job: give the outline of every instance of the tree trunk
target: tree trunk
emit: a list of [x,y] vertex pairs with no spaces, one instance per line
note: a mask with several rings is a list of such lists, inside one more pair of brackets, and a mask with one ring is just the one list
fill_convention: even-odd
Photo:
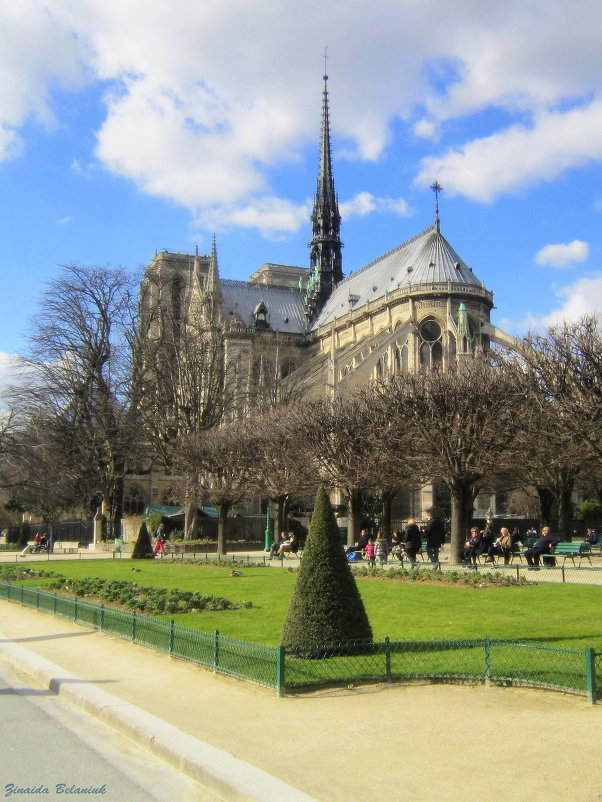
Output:
[[291,498],[290,494],[286,494],[288,495],[283,496],[283,530],[288,531],[289,527],[289,513]]
[[185,539],[196,539],[198,532],[198,504],[196,500],[186,500],[184,509],[185,513],[184,530],[184,535]]
[[359,538],[360,531],[361,511],[361,490],[358,488],[349,489],[348,531],[347,529],[347,545],[354,545]]
[[458,479],[450,485],[451,507],[451,540],[450,547],[451,551],[450,558],[451,563],[460,563],[464,547],[472,521],[474,499],[477,494],[477,488],[470,482]]
[[227,554],[227,544],[226,540],[227,530],[227,520],[228,512],[231,506],[230,502],[224,502],[218,505],[217,504],[219,513],[218,522],[217,545],[217,553],[223,555]]
[[559,533],[562,541],[572,541],[573,529],[573,507],[572,496],[574,484],[574,478],[571,472],[564,470],[560,470],[560,488],[558,508],[558,519]]
[[116,538],[121,536],[121,527],[123,515],[123,503],[124,483],[123,474],[115,478],[110,499],[109,527],[108,538]]
[[540,514],[541,522],[540,520],[541,527],[548,525],[551,525],[553,511],[555,503],[555,498],[553,493],[547,487],[537,486],[536,489],[538,494],[540,505]]
[[390,541],[391,535],[391,513],[392,503],[397,493],[397,490],[392,490],[388,489],[381,492],[381,502],[382,506],[381,513],[381,528],[386,538]]
[[273,499],[272,500],[276,506],[276,522],[275,529],[273,533],[273,541],[278,543],[280,532],[286,531],[285,510],[285,498],[287,497],[281,495]]

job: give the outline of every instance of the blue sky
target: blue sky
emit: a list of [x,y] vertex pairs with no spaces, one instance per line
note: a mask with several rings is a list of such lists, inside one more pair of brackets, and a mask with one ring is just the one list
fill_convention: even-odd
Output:
[[327,44],[335,181],[343,214],[344,270],[348,274],[431,224],[435,208],[429,186],[436,177],[444,188],[440,203],[443,233],[495,297],[494,323],[517,335],[602,308],[602,83],[602,12],[598,0],[509,0],[485,4],[478,0],[375,0],[367,6],[362,0],[271,0],[202,2],[191,0],[24,0],[0,6],[0,185],[3,200],[0,218],[0,380],[12,354],[25,351],[27,329],[41,291],[63,264],[118,265],[132,271],[149,262],[155,250],[208,252],[215,231],[222,277],[245,279],[264,262],[308,265],[309,215],[317,169],[324,48]]

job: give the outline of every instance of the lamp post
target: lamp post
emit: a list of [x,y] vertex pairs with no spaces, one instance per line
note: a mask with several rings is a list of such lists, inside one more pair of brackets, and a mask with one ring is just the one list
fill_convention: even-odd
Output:
[[268,499],[267,507],[266,512],[266,522],[264,547],[266,551],[270,550],[272,542],[272,532],[271,509],[271,499]]

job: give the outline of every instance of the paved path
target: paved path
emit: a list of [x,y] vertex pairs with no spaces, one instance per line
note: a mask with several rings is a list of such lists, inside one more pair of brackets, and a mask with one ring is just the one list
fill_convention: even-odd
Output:
[[0,601],[0,657],[18,670],[30,687],[49,687],[133,738],[140,745],[160,753],[193,774],[225,799],[249,799],[284,802],[314,799],[325,802],[363,802],[367,799],[418,802],[462,800],[472,797],[488,800],[528,800],[532,802],[587,802],[602,799],[602,766],[596,757],[602,729],[602,706],[588,706],[583,698],[534,690],[434,685],[377,685],[346,689],[332,689],[280,699],[270,690],[219,676],[145,648],[15,604]]
[[[591,556],[592,564],[584,561],[575,567],[568,561],[563,569],[559,566],[555,568],[543,568],[530,571],[524,562],[515,562],[511,566],[479,564],[478,571],[485,572],[500,570],[508,572],[513,576],[520,576],[528,580],[540,582],[595,584],[602,584],[602,555]],[[73,554],[29,555],[22,557],[16,552],[0,552],[0,562],[27,564],[34,561],[54,564],[62,561],[108,559],[130,559],[130,555],[126,553],[114,555],[110,552],[92,552],[82,549]],[[221,559],[228,560],[256,561],[260,562],[265,560],[274,566],[299,567],[300,559],[292,556],[283,560],[275,559],[270,560],[265,552],[232,552]],[[467,572],[473,570],[467,566],[450,566],[449,561],[449,553],[445,550],[440,554],[442,570],[459,570]],[[196,559],[217,559],[216,555],[197,552]],[[388,569],[400,566],[399,561],[391,559],[383,566]],[[193,554],[175,555],[178,560],[193,559]],[[429,568],[431,563],[418,561],[418,567]],[[166,558],[160,557],[158,559],[171,559],[171,555]],[[356,565],[366,564],[361,562]]]

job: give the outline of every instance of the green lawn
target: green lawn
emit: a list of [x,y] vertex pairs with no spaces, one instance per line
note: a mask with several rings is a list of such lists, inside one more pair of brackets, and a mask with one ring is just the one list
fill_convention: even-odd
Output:
[[[376,638],[454,640],[486,637],[512,640],[531,639],[544,646],[578,649],[590,646],[602,652],[602,586],[582,586],[545,583],[521,587],[473,589],[469,587],[419,583],[382,581],[358,577],[358,584]],[[225,597],[233,601],[252,601],[253,608],[229,611],[192,613],[161,617],[165,619],[173,618],[177,624],[207,632],[217,629],[221,634],[232,638],[270,645],[278,644],[290,598],[297,575],[279,567],[242,568],[240,577],[230,577],[231,567],[147,561],[135,561],[142,571],[133,573],[131,560],[54,562],[52,569],[68,577],[81,578],[88,576],[132,580],[142,584],[196,591]],[[37,578],[26,583],[44,588],[48,582]],[[48,562],[27,564],[49,570]]]

